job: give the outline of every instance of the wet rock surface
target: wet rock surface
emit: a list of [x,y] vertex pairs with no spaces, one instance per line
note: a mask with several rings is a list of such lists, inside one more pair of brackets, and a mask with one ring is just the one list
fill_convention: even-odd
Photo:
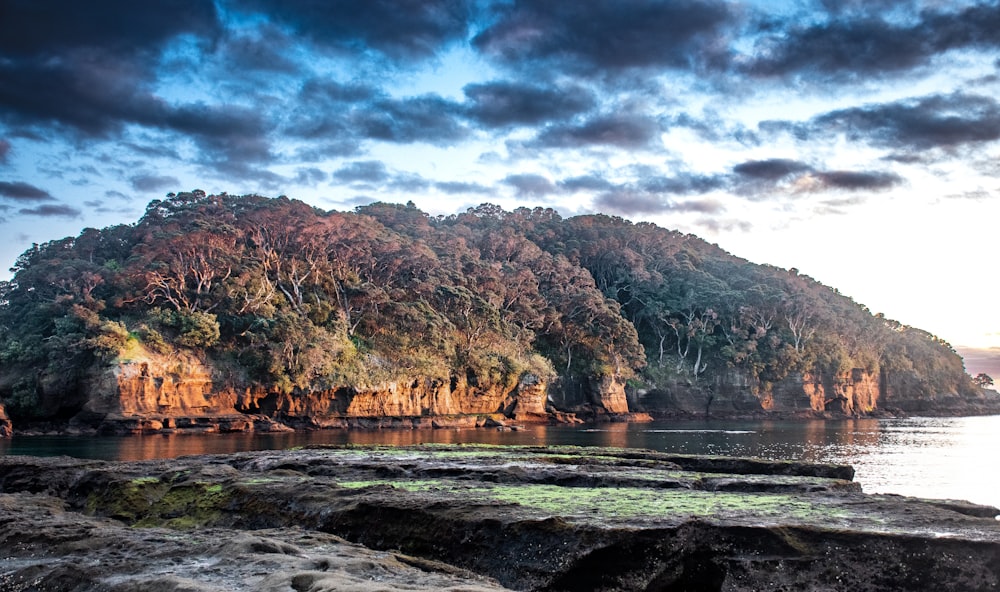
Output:
[[328,447],[119,463],[62,458],[0,457],[0,590],[236,590],[433,589],[773,591],[810,590],[994,590],[1000,587],[1000,524],[997,509],[957,502],[862,494],[850,467],[679,455],[621,449],[454,446],[412,447]]

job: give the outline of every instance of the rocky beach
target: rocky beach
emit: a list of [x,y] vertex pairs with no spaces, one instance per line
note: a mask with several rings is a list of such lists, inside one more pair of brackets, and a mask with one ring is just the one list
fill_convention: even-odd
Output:
[[850,467],[604,448],[449,446],[321,447],[135,462],[6,456],[0,464],[0,590],[421,590],[688,590],[692,591],[789,590],[994,590],[1000,583],[1000,524],[997,509],[963,502],[863,494]]

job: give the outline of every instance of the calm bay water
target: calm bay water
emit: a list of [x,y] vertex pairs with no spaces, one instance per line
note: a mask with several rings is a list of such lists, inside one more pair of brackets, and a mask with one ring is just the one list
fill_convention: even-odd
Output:
[[968,500],[1000,507],[1000,416],[957,418],[915,418],[888,420],[863,419],[838,421],[683,421],[587,426],[527,426],[523,431],[503,432],[487,429],[443,430],[322,431],[275,434],[189,434],[119,437],[17,437],[9,441],[0,441],[0,454],[59,455],[112,460],[134,460],[267,449],[280,449],[313,444],[373,444],[406,445],[425,443],[478,443],[493,444],[609,446],[651,449],[676,453],[711,454],[843,463],[855,466],[856,478],[866,492]]

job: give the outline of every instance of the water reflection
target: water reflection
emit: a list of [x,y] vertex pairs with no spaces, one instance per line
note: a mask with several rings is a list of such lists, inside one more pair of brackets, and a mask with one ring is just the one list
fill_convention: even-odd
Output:
[[316,444],[378,444],[402,446],[422,443],[607,446],[650,449],[677,453],[712,454],[853,464],[857,478],[866,491],[931,497],[964,499],[1000,506],[1000,475],[994,459],[1000,448],[1000,416],[968,418],[914,418],[901,420],[789,421],[680,421],[645,424],[609,424],[597,426],[526,426],[523,430],[506,432],[487,429],[332,431],[268,434],[226,434],[139,436],[119,438],[17,437],[10,441],[0,441],[0,454],[65,455],[88,458],[134,460],[267,449],[279,449]]

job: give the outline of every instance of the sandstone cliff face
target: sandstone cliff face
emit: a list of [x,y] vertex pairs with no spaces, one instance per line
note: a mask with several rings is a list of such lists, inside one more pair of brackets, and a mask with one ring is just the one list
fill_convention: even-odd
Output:
[[883,377],[883,407],[895,409],[907,414],[940,415],[965,415],[1000,414],[1000,396],[994,391],[971,386],[967,388],[943,393],[928,392],[924,382],[916,371],[904,373],[889,373]]
[[764,413],[825,416],[861,416],[878,412],[881,394],[880,375],[867,372],[862,369],[855,369],[849,372],[830,376],[805,373],[793,374],[773,384],[753,380],[741,372],[730,370],[698,383],[676,383],[649,393],[641,399],[641,404],[650,410],[667,413],[741,415]]
[[[382,420],[416,418],[408,425],[429,427],[440,425],[476,426],[478,418],[503,417],[521,422],[545,422],[553,418],[547,407],[547,384],[537,376],[526,372],[513,387],[481,384],[464,376],[449,379],[420,376],[371,386],[348,386],[319,390],[269,391],[238,376],[236,372],[222,371],[207,361],[192,355],[177,354],[168,356],[149,355],[105,367],[91,376],[82,387],[90,396],[74,419],[75,424],[93,426],[108,432],[148,432],[166,429],[191,428],[213,431],[238,431],[287,429],[286,425],[297,427],[346,427],[359,424],[353,420],[374,420],[360,424],[375,427],[398,424]],[[624,402],[624,388],[620,385],[608,400],[610,405],[618,405],[618,395]]]
[[603,376],[597,383],[595,396],[597,404],[610,414],[625,414],[629,412],[624,382],[617,376]]
[[215,389],[210,366],[194,356],[178,354],[169,356],[152,356],[137,360],[120,362],[100,372],[88,382],[87,389],[90,395],[84,409],[86,413],[127,416],[160,415],[168,417],[210,416],[233,412],[236,400],[232,389]]
[[0,403],[0,438],[7,438],[11,437],[13,432],[11,423],[6,413],[4,406]]

